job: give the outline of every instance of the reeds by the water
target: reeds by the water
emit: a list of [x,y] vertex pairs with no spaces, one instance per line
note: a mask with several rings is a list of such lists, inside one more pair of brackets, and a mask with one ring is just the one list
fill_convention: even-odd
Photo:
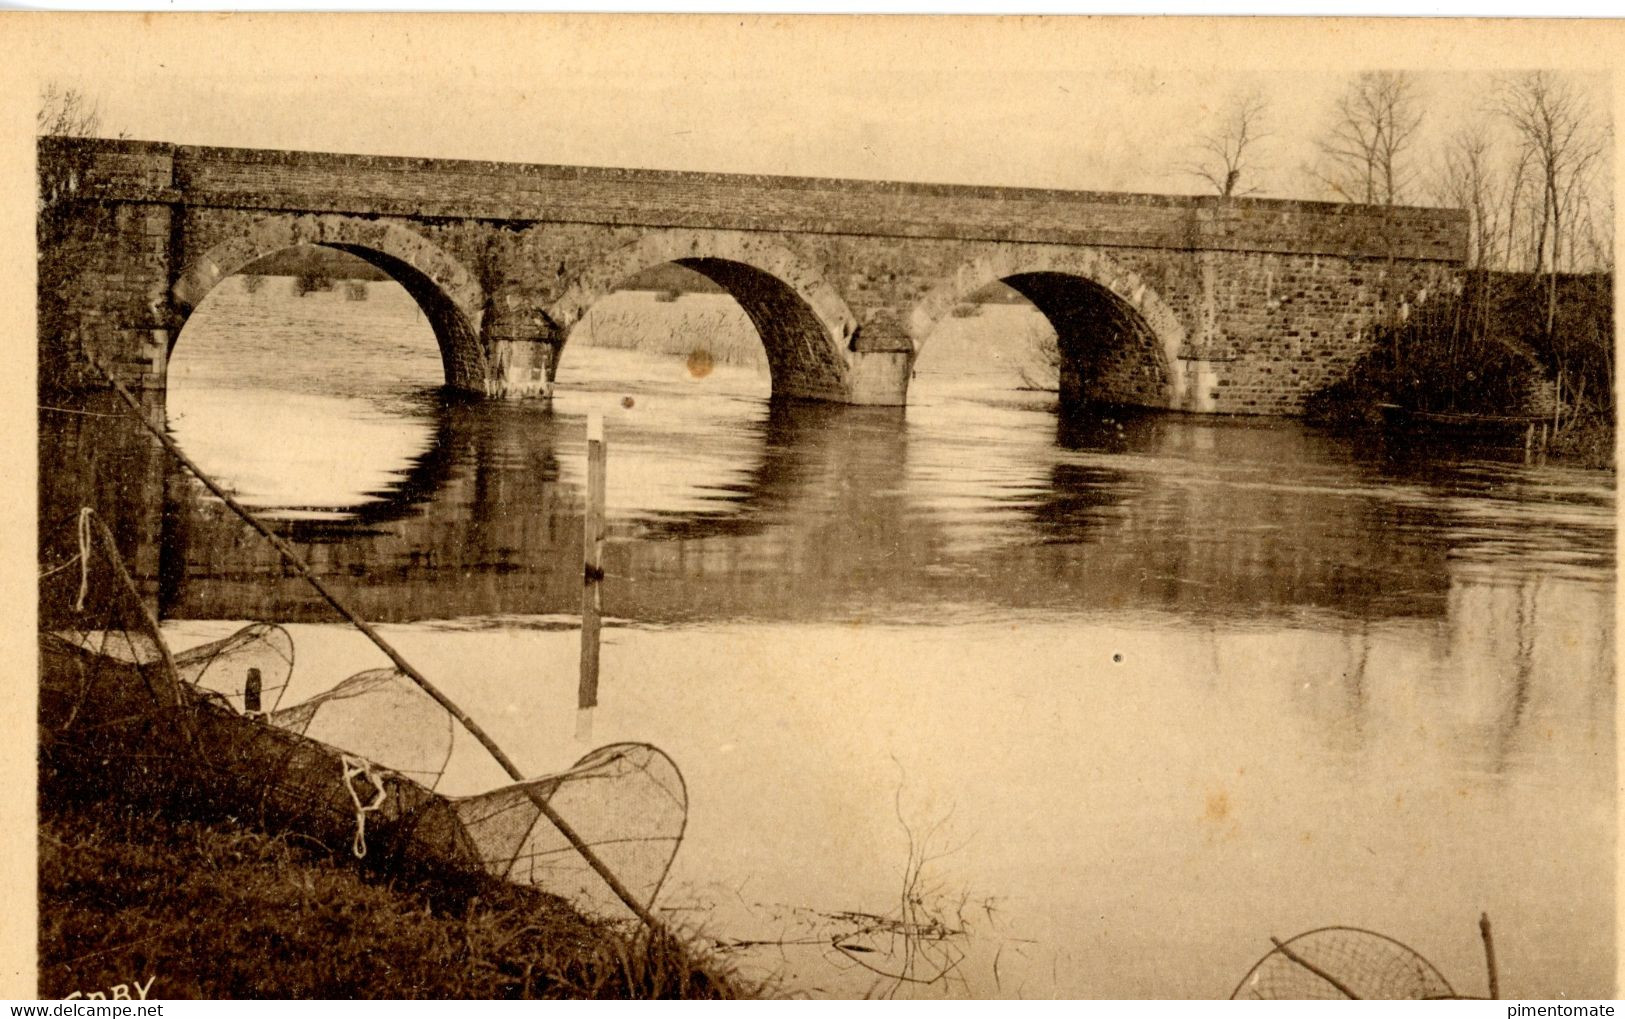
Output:
[[729,298],[710,295],[686,295],[675,301],[659,301],[654,294],[623,292],[601,301],[589,311],[571,331],[569,344],[669,355],[708,357],[711,363],[765,368],[767,361],[762,342],[744,310]]

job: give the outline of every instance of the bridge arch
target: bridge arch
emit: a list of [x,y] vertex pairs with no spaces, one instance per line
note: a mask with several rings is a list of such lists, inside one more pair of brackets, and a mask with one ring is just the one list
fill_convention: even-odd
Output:
[[636,273],[670,262],[702,274],[723,288],[743,308],[764,344],[775,396],[843,400],[851,397],[847,349],[859,323],[848,306],[815,265],[789,248],[781,237],[674,229],[650,233],[603,255],[581,270],[546,313],[564,335],[596,303]]
[[[217,284],[260,259],[297,245],[317,245],[339,249],[369,262],[399,283],[423,310],[438,342],[448,387],[482,393],[487,389],[487,358],[477,330],[484,302],[484,292],[471,274],[456,259],[418,233],[392,223],[330,215],[303,215],[271,218],[256,223],[246,232],[221,241],[188,262],[171,289],[171,300],[182,324]],[[179,340],[179,327],[171,332],[171,348]]]
[[1029,300],[1055,327],[1061,359],[1062,399],[1090,399],[1163,408],[1182,407],[1186,386],[1179,356],[1187,338],[1183,324],[1152,287],[1104,254],[1084,249],[1033,250],[1010,247],[989,252],[961,265],[952,275],[922,296],[913,306],[905,323],[917,358],[932,330],[953,308],[987,285],[1001,281]]

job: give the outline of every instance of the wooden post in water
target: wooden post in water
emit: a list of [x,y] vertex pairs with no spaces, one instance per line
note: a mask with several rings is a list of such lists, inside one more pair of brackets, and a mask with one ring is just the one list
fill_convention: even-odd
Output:
[[1486,961],[1488,980],[1488,997],[1493,1000],[1499,998],[1499,982],[1497,961],[1494,946],[1493,934],[1490,921],[1486,913],[1482,913],[1479,923]]
[[602,560],[605,525],[605,504],[607,453],[604,439],[602,414],[589,414],[587,429],[587,464],[588,468],[584,519],[582,625],[577,731],[578,738],[591,739],[591,709],[596,707],[599,671]]

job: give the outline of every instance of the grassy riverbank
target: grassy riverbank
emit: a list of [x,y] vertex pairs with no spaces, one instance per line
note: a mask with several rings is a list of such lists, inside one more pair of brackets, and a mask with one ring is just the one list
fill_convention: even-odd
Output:
[[1558,461],[1586,468],[1611,470],[1615,468],[1616,428],[1612,420],[1594,417],[1561,431],[1550,444],[1549,455]]
[[592,921],[553,897],[490,879],[455,885],[385,875],[289,835],[272,837],[226,819],[172,818],[107,800],[69,800],[42,789],[39,837],[39,993],[49,998],[153,980],[148,996],[170,998],[721,998],[746,996],[753,992],[716,960],[673,938]]

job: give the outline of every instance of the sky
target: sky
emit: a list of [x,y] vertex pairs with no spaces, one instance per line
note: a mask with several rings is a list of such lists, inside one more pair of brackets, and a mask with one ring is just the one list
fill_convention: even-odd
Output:
[[1387,66],[1415,71],[1428,110],[1419,152],[1486,103],[1498,72],[1522,66],[1530,52],[1585,68],[1599,60],[1583,34],[1549,23],[1533,35],[1465,22],[1207,21],[867,17],[465,17],[313,19],[198,15],[45,19],[32,43],[35,77],[80,89],[98,100],[107,132],[184,143],[576,164],[1128,191],[1200,192],[1208,186],[1187,170],[1196,140],[1233,92],[1257,88],[1270,103],[1259,173],[1249,181],[1265,195],[1315,197],[1301,168],[1313,161],[1334,100],[1357,69]]

